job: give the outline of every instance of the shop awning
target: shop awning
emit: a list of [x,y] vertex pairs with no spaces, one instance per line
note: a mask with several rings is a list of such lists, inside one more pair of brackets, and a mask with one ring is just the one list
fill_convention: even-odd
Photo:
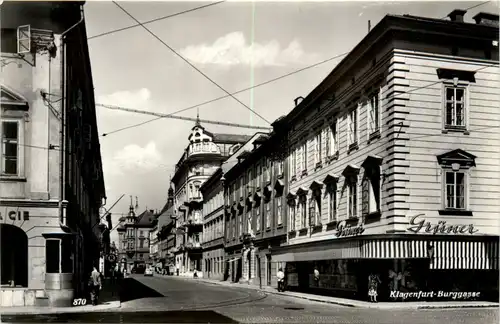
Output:
[[329,244],[331,246],[316,246],[302,247],[298,248],[293,251],[274,254],[272,256],[272,261],[276,262],[310,261],[317,260],[346,259],[359,259],[361,256],[360,241],[345,241],[343,242],[335,242],[335,245]]
[[362,258],[371,259],[402,259],[421,258],[430,259],[430,269],[473,269],[482,270],[499,268],[498,261],[499,246],[498,241],[458,240],[447,240],[443,239],[439,240],[429,239],[407,239],[403,240],[393,239],[378,239],[376,240],[364,240],[362,243]]

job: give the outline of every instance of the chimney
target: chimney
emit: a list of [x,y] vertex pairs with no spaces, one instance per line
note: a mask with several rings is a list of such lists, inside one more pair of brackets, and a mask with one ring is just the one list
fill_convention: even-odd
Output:
[[294,99],[295,106],[296,106],[305,99],[301,96],[298,97]]
[[499,15],[483,12],[481,12],[476,15],[472,18],[475,20],[476,24],[490,26],[499,28]]
[[466,10],[456,9],[449,14],[448,15],[451,21],[456,22],[464,22],[464,15],[465,15],[467,11]]

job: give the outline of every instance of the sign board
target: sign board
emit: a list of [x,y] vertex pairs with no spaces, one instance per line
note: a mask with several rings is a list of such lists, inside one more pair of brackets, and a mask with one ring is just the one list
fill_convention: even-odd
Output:
[[338,237],[342,237],[355,236],[362,234],[365,230],[362,224],[355,226],[347,225],[346,221],[344,220],[340,222],[339,222],[337,226],[337,231],[335,235]]
[[116,259],[116,255],[112,254],[111,253],[108,257],[108,261],[111,262],[115,262],[117,258]]
[[17,221],[15,220],[22,221],[28,221],[30,217],[30,216],[28,211],[23,211],[16,209],[14,210],[8,210],[4,213],[3,214],[0,210],[0,221]]
[[414,225],[406,229],[416,234],[422,232],[428,234],[430,233],[434,235],[437,234],[451,234],[449,233],[458,234],[473,234],[478,232],[479,230],[475,229],[474,224],[465,224],[447,225],[447,221],[440,221],[436,224],[432,224],[432,223],[423,218],[418,221],[416,219],[422,216],[425,216],[425,214],[420,214],[413,216],[410,220],[410,225]]

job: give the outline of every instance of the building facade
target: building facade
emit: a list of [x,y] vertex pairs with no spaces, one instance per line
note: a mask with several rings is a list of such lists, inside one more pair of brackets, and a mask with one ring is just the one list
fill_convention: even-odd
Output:
[[[475,24],[463,22],[464,10],[450,13],[450,21],[408,16],[386,16],[348,55],[325,80],[294,108],[284,121],[288,125],[289,159],[289,221],[288,246],[273,250],[273,259],[285,263],[288,289],[367,298],[368,276],[376,273],[381,280],[379,295],[380,300],[402,300],[390,294],[395,291],[468,291],[481,292],[480,298],[498,298],[498,221],[500,175],[498,168],[500,100],[497,90],[499,73],[498,38],[498,15],[477,14]],[[319,273],[319,281],[314,278],[315,268]]]
[[235,155],[237,162],[224,173],[226,190],[229,203],[226,210],[226,247],[228,267],[227,277],[232,281],[257,285],[271,286],[276,284],[276,276],[279,266],[271,257],[271,250],[286,243],[287,229],[286,189],[287,181],[284,155],[278,152],[284,151],[279,140],[280,135],[276,133],[267,134],[257,133],[250,143],[238,151]]
[[158,222],[158,231],[157,235],[158,245],[158,250],[157,252],[159,256],[157,267],[167,270],[172,270],[175,266],[175,257],[174,253],[175,245],[175,226],[174,203],[174,191],[171,185],[168,191],[167,202],[159,213]]
[[176,265],[179,269],[181,274],[192,276],[196,270],[198,276],[202,276],[202,235],[203,225],[202,212],[203,198],[200,191],[201,185],[219,168],[221,164],[235,149],[248,140],[248,136],[231,134],[214,134],[208,131],[197,122],[188,138],[189,144],[176,166],[172,182],[175,188],[176,236]]
[[120,226],[116,229],[119,235],[119,259],[122,268],[129,273],[135,272],[142,273],[147,266],[153,265],[153,260],[150,256],[150,231],[155,225],[157,218],[153,210],[147,210],[136,216],[135,210],[131,200],[130,210],[127,216],[122,218]]
[[203,239],[202,244],[203,252],[203,273],[206,278],[218,280],[222,280],[224,273],[224,261],[225,257],[224,248],[224,211],[223,188],[221,179],[223,174],[222,168],[219,168],[209,179],[204,182],[200,189],[203,196],[203,207],[202,211],[203,221]]
[[[95,108],[93,86],[82,3],[68,1],[63,3],[47,2],[25,2],[7,1],[1,5],[1,61],[2,69],[1,102],[0,211],[2,247],[1,256],[1,306],[71,306],[73,297],[84,297],[85,281],[93,266],[99,259],[99,208],[106,202]],[[4,247],[15,246],[12,250]]]

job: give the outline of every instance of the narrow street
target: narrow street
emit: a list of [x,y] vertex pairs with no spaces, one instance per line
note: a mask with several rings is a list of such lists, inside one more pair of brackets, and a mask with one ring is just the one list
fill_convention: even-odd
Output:
[[353,308],[314,302],[294,298],[275,295],[269,295],[237,285],[230,287],[212,285],[198,281],[169,277],[164,278],[154,277],[135,276],[124,281],[121,294],[122,305],[121,309],[95,313],[66,313],[68,314],[2,316],[2,322],[14,323],[18,322],[31,323],[67,322],[71,323],[94,322],[119,323],[315,323],[335,323],[398,324],[405,322],[417,324],[473,323],[497,324],[499,319],[498,309],[446,309],[424,310],[384,310]]

